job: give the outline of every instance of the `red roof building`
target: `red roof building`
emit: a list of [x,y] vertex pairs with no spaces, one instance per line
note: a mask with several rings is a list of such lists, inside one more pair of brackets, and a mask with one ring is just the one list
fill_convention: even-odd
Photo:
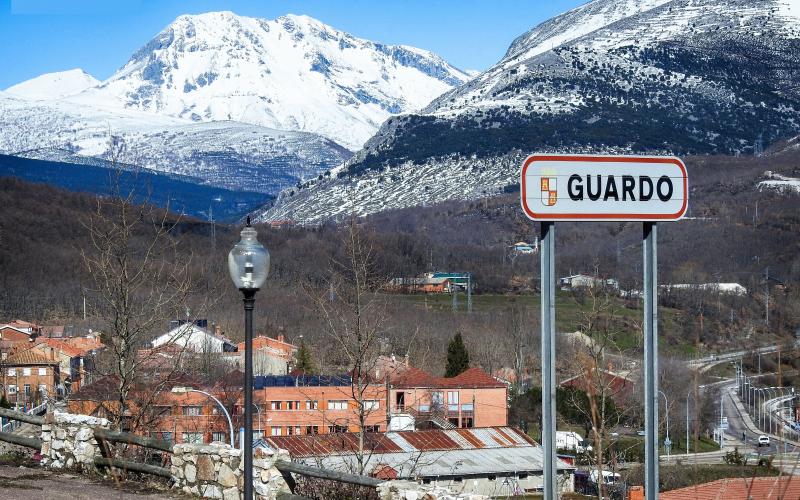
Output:
[[415,417],[417,426],[432,425],[441,428],[463,428],[503,426],[507,425],[507,386],[479,368],[471,368],[454,377],[437,377],[417,368],[409,368],[389,384],[392,414],[410,414]]
[[760,500],[794,500],[800,498],[800,477],[791,476],[767,477],[728,478],[660,493],[658,497],[664,500],[720,500],[737,499]]

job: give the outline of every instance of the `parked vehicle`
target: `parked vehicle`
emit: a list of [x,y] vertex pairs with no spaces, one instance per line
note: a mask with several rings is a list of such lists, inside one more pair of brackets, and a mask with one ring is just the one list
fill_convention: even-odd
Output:
[[770,444],[770,440],[769,436],[763,435],[762,435],[758,437],[758,445],[759,447],[764,446],[769,446]]
[[556,431],[556,448],[573,451],[577,453],[590,452],[593,450],[592,446],[587,443],[577,432],[567,431]]

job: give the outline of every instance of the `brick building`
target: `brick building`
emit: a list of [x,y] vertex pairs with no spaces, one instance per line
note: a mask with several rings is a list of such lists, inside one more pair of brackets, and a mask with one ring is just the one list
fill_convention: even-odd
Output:
[[47,353],[35,348],[15,350],[0,363],[0,382],[2,386],[0,391],[11,404],[27,405],[40,403],[45,396],[52,397],[63,391],[61,380],[59,361],[53,353]]
[[445,428],[459,427],[463,428],[503,426],[507,425],[507,386],[479,368],[471,368],[454,377],[435,377],[417,368],[408,368],[388,385],[392,414],[409,414],[414,417],[418,426],[428,422],[435,426]]

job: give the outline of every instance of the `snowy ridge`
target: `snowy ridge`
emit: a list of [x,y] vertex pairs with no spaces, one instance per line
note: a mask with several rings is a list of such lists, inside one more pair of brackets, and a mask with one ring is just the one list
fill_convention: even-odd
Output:
[[34,100],[44,100],[59,99],[77,94],[97,85],[99,81],[81,69],[74,69],[66,71],[43,74],[34,78],[9,87],[5,92],[16,97]]
[[418,110],[442,93],[468,80],[469,76],[428,51],[402,45],[391,46],[356,38],[307,16],[289,15],[272,20],[244,17],[228,12],[213,12],[205,14],[181,16],[135,53],[124,67],[101,85],[74,98],[75,102],[116,106],[198,121],[236,121],[279,129],[315,132],[353,149],[360,147],[389,116]]
[[752,154],[760,136],[766,145],[800,134],[800,24],[798,0],[597,0],[541,24],[515,40],[504,58],[487,71],[439,97],[419,113],[389,118],[377,133],[331,178],[307,182],[264,212],[263,219],[287,218],[312,225],[342,215],[344,211],[363,215],[382,210],[454,199],[471,199],[508,190],[517,184],[521,158],[534,151],[647,153],[652,154]]
[[[350,156],[350,152],[329,140],[315,134],[277,130],[233,122],[194,123],[188,120],[155,115],[132,110],[112,110],[76,104],[64,100],[32,102],[0,96],[0,123],[8,125],[0,128],[0,153],[39,159],[58,160],[52,157],[52,150],[63,150],[73,155],[104,158],[107,154],[112,137],[122,137],[125,146],[119,157],[120,161],[164,172],[196,177],[209,184],[235,190],[256,191],[274,195],[286,188],[339,164]],[[68,158],[60,161],[76,162]]]

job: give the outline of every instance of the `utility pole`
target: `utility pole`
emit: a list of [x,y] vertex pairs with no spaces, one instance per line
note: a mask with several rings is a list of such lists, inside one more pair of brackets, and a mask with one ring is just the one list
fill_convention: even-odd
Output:
[[765,315],[765,324],[769,330],[769,304],[770,300],[769,291],[769,267],[767,266],[765,273],[765,281],[766,293],[765,308],[766,306]]
[[471,313],[472,311],[472,293],[471,274],[468,274],[467,296],[467,311]]

